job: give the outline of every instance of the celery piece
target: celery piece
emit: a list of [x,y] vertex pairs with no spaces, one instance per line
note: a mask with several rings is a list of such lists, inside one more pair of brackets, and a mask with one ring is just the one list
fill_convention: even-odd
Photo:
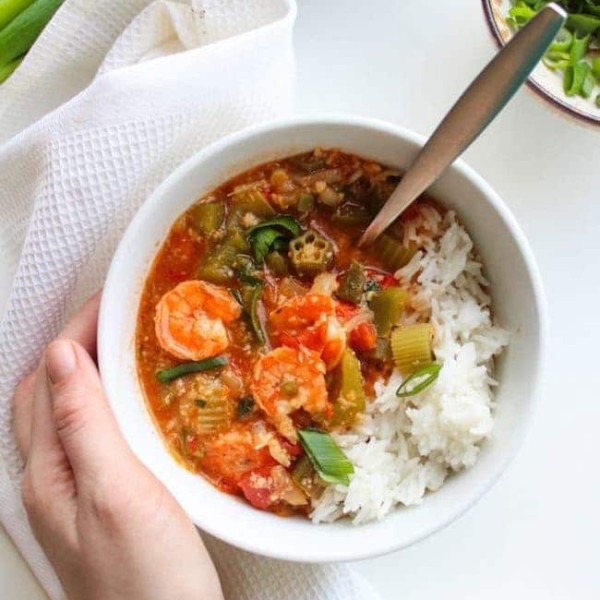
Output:
[[353,261],[348,269],[342,278],[339,288],[336,293],[337,296],[343,300],[357,304],[361,301],[364,286],[366,282],[366,278],[363,267],[360,263]]
[[397,328],[393,331],[391,337],[391,347],[394,360],[397,367],[403,375],[407,376],[420,367],[431,362],[432,358],[432,345],[433,329],[431,324],[427,323],[420,323]]
[[333,374],[335,384],[334,387],[334,399],[332,425],[351,425],[358,414],[363,412],[365,408],[365,396],[360,362],[352,350],[346,347],[339,364],[336,368]]
[[377,293],[371,298],[370,307],[374,314],[374,322],[379,337],[384,337],[388,336],[393,327],[398,324],[403,312],[405,305],[409,298],[408,292],[400,287],[389,287]]

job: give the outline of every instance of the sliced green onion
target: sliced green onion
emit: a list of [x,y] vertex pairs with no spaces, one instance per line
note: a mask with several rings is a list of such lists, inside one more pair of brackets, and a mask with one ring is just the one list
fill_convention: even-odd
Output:
[[551,52],[556,51],[562,52],[567,51],[570,49],[573,43],[574,36],[569,30],[563,27],[559,32],[555,38],[549,49]]
[[227,365],[229,362],[228,358],[224,356],[218,356],[198,361],[183,363],[171,368],[159,371],[156,373],[156,377],[161,383],[166,383],[185,375],[210,370]]
[[550,69],[553,70],[566,69],[571,63],[570,55],[568,52],[550,51],[544,55],[542,59],[543,63]]
[[354,473],[354,468],[352,464],[329,434],[324,432],[306,429],[298,430],[299,438],[302,446],[318,474],[324,481],[335,484],[348,485],[350,480],[350,475]]
[[587,62],[582,61],[566,68],[564,74],[563,85],[565,93],[569,97],[577,95],[581,93],[586,79],[590,72],[591,68]]
[[596,97],[595,102],[596,105],[599,109],[600,107],[600,95],[599,93]]
[[597,79],[600,80],[600,56],[597,56],[592,59],[592,72]]
[[570,52],[571,63],[574,65],[583,59],[587,53],[589,48],[590,40],[590,34],[581,37],[576,33],[574,36]]
[[263,291],[263,284],[259,285],[256,285],[253,290],[250,298],[250,302],[248,310],[251,323],[254,332],[261,345],[265,345],[266,338],[258,313],[258,303]]
[[592,70],[588,70],[587,74],[583,82],[580,92],[580,96],[587,99],[591,97],[593,91],[596,84],[596,79],[591,71]]
[[431,363],[418,369],[407,378],[398,389],[396,393],[397,397],[402,398],[413,396],[423,391],[435,382],[442,367],[439,363]]

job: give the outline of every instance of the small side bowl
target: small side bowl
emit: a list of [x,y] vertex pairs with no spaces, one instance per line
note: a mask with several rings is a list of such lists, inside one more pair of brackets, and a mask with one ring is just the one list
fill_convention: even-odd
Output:
[[175,219],[197,199],[237,173],[264,162],[320,147],[335,147],[405,170],[425,141],[421,136],[393,125],[355,117],[322,117],[295,119],[263,125],[233,135],[198,153],[172,173],[155,191],[135,216],[116,252],[104,287],[99,322],[99,362],[103,383],[123,434],[135,453],[174,495],[198,527],[237,547],[274,558],[306,562],[328,562],[368,558],[408,546],[453,521],[484,494],[505,469],[521,443],[529,424],[540,375],[546,337],[546,312],[538,271],[527,241],[505,205],[487,183],[461,161],[456,162],[432,188],[432,194],[447,207],[456,210],[473,237],[484,262],[491,286],[497,321],[515,333],[511,344],[499,363],[495,437],[485,444],[475,467],[449,478],[441,490],[426,497],[421,506],[397,509],[382,521],[354,527],[347,519],[326,525],[315,525],[303,518],[283,518],[253,509],[241,499],[219,492],[201,477],[185,470],[169,454],[146,406],[136,372],[134,339],[140,294],[149,266]]
[[[528,81],[529,88],[540,97],[551,107],[564,116],[576,119],[579,123],[600,128],[600,108],[594,104],[595,93],[590,99],[585,99],[579,96],[567,97],[564,93],[563,88],[562,77],[548,68],[541,62],[533,72]],[[487,24],[497,45],[502,48],[515,34],[505,19],[512,4],[509,0],[481,0]],[[600,88],[596,88],[599,94]]]

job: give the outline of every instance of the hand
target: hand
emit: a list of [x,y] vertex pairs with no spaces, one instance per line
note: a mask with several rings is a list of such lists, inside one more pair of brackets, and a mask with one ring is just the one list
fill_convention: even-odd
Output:
[[22,490],[23,500],[33,531],[56,571],[69,598],[80,600],[166,600],[215,600],[223,598],[218,577],[208,554],[192,523],[169,492],[135,457],[123,438],[105,398],[94,359],[96,344],[96,326],[99,298],[98,294],[88,302],[57,339],[49,345],[37,371],[21,382],[15,394],[13,409],[16,436],[25,465]]

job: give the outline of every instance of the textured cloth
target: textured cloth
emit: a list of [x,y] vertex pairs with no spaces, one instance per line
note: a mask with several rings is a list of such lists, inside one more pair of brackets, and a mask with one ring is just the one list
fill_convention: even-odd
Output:
[[[69,312],[102,284],[113,250],[138,206],[178,164],[217,138],[247,125],[289,113],[294,89],[292,28],[295,12],[294,0],[197,0],[176,2],[140,0],[67,0],[15,74],[0,90],[0,256],[10,266],[14,281],[0,329],[0,519],[51,598],[63,598],[61,587],[30,531],[20,499],[20,462],[10,427],[10,400],[16,382],[36,365],[46,344],[57,334]],[[313,566],[285,563],[254,556],[207,537],[206,541],[221,574],[227,597],[233,600],[292,599],[367,599],[375,596],[367,584],[345,566]]]

